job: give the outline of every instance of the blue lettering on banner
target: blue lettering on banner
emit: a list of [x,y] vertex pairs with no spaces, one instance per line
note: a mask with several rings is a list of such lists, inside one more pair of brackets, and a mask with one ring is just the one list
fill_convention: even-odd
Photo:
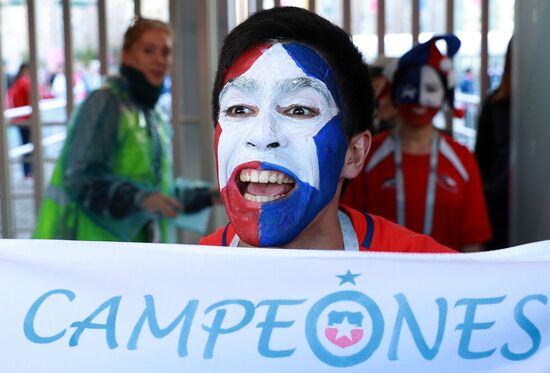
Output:
[[147,321],[152,335],[156,338],[160,339],[170,334],[183,319],[184,321],[181,327],[178,342],[178,356],[183,357],[188,356],[187,343],[191,327],[199,302],[198,300],[193,300],[188,302],[185,308],[175,320],[164,329],[160,328],[156,316],[154,299],[152,295],[146,295],[145,298],[146,306],[140,318],[136,324],[129,339],[127,347],[130,350],[136,350],[139,337],[145,321]]
[[55,289],[47,292],[38,298],[31,306],[24,320],[24,333],[27,339],[35,343],[43,344],[46,343],[51,343],[56,341],[64,336],[66,332],[66,328],[57,334],[52,336],[46,337],[39,336],[35,331],[34,327],[36,315],[38,310],[42,305],[46,299],[53,295],[58,294],[62,294],[66,296],[70,300],[68,301],[73,301],[76,295],[71,291],[64,289]]
[[[297,310],[294,314],[301,318],[305,313],[305,339],[314,355],[325,364],[336,367],[349,367],[363,363],[373,356],[380,347],[386,328],[383,312],[374,299],[361,292],[352,290],[343,290],[326,295],[317,301],[309,308]],[[202,323],[202,330],[207,333],[202,359],[213,359],[217,341],[223,335],[228,335],[252,327],[251,323],[259,308],[266,307],[265,318],[254,326],[260,330],[257,348],[259,356],[272,359],[289,358],[295,354],[296,346],[289,339],[284,346],[273,347],[272,342],[273,335],[294,327],[297,319],[291,320],[278,317],[282,308],[301,306],[309,300],[305,299],[273,299],[261,300],[255,305],[252,301],[244,299],[232,299],[222,300],[207,307],[203,315],[213,315],[210,325]],[[518,352],[518,347],[508,343],[492,346],[483,351],[472,351],[470,347],[475,336],[489,333],[497,320],[481,320],[476,314],[481,307],[494,307],[504,302],[506,296],[483,298],[465,298],[456,301],[454,308],[464,306],[464,319],[454,329],[461,332],[458,343],[458,356],[464,360],[485,359],[493,356],[498,349],[503,358],[513,361],[529,359],[540,349],[542,337],[541,332],[526,310],[547,305],[548,299],[546,295],[532,294],[524,297],[515,304],[513,310],[514,320],[532,343]],[[438,317],[427,320],[414,312],[405,294],[394,294],[397,309],[387,356],[388,361],[399,360],[398,351],[403,329],[406,325],[422,358],[429,360],[436,358],[443,342],[448,321],[448,300],[442,297],[435,299]],[[166,322],[159,322],[153,294],[144,295],[145,305],[131,332],[126,346],[128,350],[137,350],[139,339],[146,327],[154,338],[161,339],[178,330],[177,355],[183,358],[188,356],[188,344],[193,336],[191,332],[196,319],[200,299],[188,300],[177,317]],[[85,331],[100,330],[105,333],[106,344],[110,350],[118,347],[116,331],[117,319],[123,296],[114,296],[105,301],[86,317],[68,324],[74,329],[67,346],[76,347]],[[40,316],[46,314],[54,299],[63,296],[62,306],[65,299],[72,303],[78,295],[67,289],[54,289],[43,294],[34,301],[29,308],[23,323],[24,336],[31,342],[39,344],[56,343],[67,335],[67,327],[49,335],[40,332]],[[434,340],[427,341],[425,335],[428,330],[435,330]],[[106,316],[103,324],[95,321],[99,316]],[[233,314],[236,310],[243,314],[236,319]],[[495,339],[485,338],[496,343]]]
[[392,361],[398,360],[397,353],[401,330],[405,320],[413,337],[414,342],[422,355],[426,360],[432,360],[437,355],[443,339],[445,328],[448,308],[447,301],[443,298],[438,298],[436,301],[439,313],[437,335],[433,347],[428,346],[423,336],[416,318],[409,305],[407,299],[404,294],[397,294],[395,297],[399,306],[388,355],[388,359]]
[[504,357],[510,360],[518,361],[519,360],[524,360],[532,356],[537,351],[540,346],[541,340],[541,333],[531,321],[524,315],[524,306],[530,301],[535,300],[546,305],[548,300],[546,296],[538,294],[540,295],[532,295],[525,297],[519,301],[515,308],[514,317],[519,326],[526,332],[531,339],[533,343],[532,347],[527,351],[523,353],[517,353],[511,352],[507,342],[502,348],[501,352]]
[[494,325],[495,321],[487,322],[483,323],[475,322],[475,315],[477,307],[481,305],[489,305],[501,303],[507,296],[500,296],[502,297],[486,298],[467,298],[459,300],[455,305],[455,308],[462,305],[466,306],[465,317],[464,322],[456,326],[456,330],[462,330],[462,333],[459,345],[459,355],[464,359],[478,359],[490,357],[495,352],[496,348],[490,350],[474,352],[469,349],[470,344],[474,330],[484,330],[489,329]]
[[[211,326],[202,325],[202,328],[209,333],[208,340],[203,354],[203,358],[208,359],[212,359],[215,344],[219,335],[233,333],[249,324],[254,315],[255,308],[253,303],[249,301],[240,299],[238,300],[225,300],[212,305],[206,309],[205,314],[206,314],[220,307],[216,312]],[[221,308],[228,305],[239,305],[243,307],[245,312],[242,320],[238,323],[230,327],[222,328],[222,325],[228,310]]]
[[268,308],[265,321],[258,323],[257,327],[262,329],[258,345],[258,351],[262,356],[270,358],[279,358],[291,356],[294,352],[295,348],[284,350],[274,350],[270,349],[269,344],[274,328],[289,328],[293,325],[295,321],[276,321],[276,316],[278,311],[278,307],[284,305],[284,306],[297,305],[304,303],[306,299],[300,300],[269,300],[260,302],[256,307],[257,308],[266,305]]
[[[85,329],[105,329],[107,344],[111,350],[118,346],[115,336],[115,331],[117,312],[122,298],[120,295],[109,299],[102,304],[89,316],[84,321],[74,322],[70,325],[76,329],[69,342],[69,346],[73,347],[78,345],[80,336],[81,336]],[[93,323],[92,321],[106,309],[108,309],[108,314],[106,324]]]

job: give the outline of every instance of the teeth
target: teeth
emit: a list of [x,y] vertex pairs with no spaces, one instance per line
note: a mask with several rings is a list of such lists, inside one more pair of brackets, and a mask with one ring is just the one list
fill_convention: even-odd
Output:
[[258,171],[254,170],[253,169],[250,173],[250,182],[259,182],[259,175]]
[[264,184],[269,182],[270,172],[263,170],[264,171],[260,171],[259,176],[259,183],[264,183]]
[[275,173],[270,173],[269,178],[269,183],[277,183],[278,175]]
[[282,195],[272,196],[258,196],[247,193],[244,193],[244,198],[249,201],[261,203],[273,201],[278,199],[282,197]]
[[240,181],[245,182],[261,183],[265,184],[270,183],[276,183],[280,184],[287,183],[294,183],[294,180],[280,172],[275,171],[263,170],[243,170],[239,176]]
[[250,180],[250,175],[248,173],[244,173],[244,172],[240,174],[240,181],[245,182],[249,182]]

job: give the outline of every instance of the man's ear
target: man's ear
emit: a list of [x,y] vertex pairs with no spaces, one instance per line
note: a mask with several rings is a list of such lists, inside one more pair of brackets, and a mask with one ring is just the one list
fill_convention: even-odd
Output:
[[349,179],[355,178],[363,169],[366,158],[372,142],[372,137],[370,131],[365,131],[353,136],[349,144],[346,152],[345,161],[342,171],[341,177]]

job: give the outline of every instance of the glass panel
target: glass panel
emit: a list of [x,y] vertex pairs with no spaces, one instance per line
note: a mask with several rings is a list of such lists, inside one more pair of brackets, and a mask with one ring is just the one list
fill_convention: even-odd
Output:
[[408,0],[385,0],[385,12],[386,34],[384,40],[385,55],[391,57],[399,57],[409,50],[412,46],[412,36],[411,32],[412,28],[412,1]]
[[441,0],[422,0],[419,2],[420,6],[419,12],[420,16],[420,27],[419,42],[424,42],[430,39],[435,34],[444,33],[446,30],[446,2]]
[[267,9],[272,8],[276,5],[275,4],[274,0],[263,0],[263,9]]
[[315,12],[338,26],[343,27],[343,2],[340,0],[316,0],[315,8]]
[[281,6],[291,6],[305,8],[307,9],[309,5],[309,0],[281,0]]
[[375,59],[378,54],[377,16],[378,8],[378,0],[369,0],[368,3],[363,0],[351,0],[351,30],[353,41],[362,52],[366,61],[371,62]]
[[[84,2],[80,0],[72,0],[71,5],[72,29],[72,35],[74,70],[74,95],[76,103],[80,102],[87,94],[101,85],[99,54],[98,22],[97,1],[95,0]],[[81,88],[84,84],[84,89]]]
[[130,24],[134,14],[134,4],[133,0],[109,0],[106,12],[107,12],[107,29],[108,63],[109,67],[108,70],[110,74],[118,73],[122,43],[124,33]]
[[476,121],[480,99],[479,95],[480,79],[481,51],[481,0],[455,0],[454,19],[455,31],[462,43],[460,48],[454,59],[454,68],[457,78],[457,88],[455,91],[455,107],[464,111],[463,119],[455,117],[453,120],[453,135],[457,140],[472,149],[475,143],[475,133]]
[[157,19],[165,22],[169,22],[169,0],[141,0],[141,14],[143,17]]
[[491,0],[489,4],[490,8],[489,19],[488,48],[488,65],[489,87],[490,91],[496,89],[500,81],[504,66],[504,61],[507,48],[509,41],[512,36],[514,27],[514,12],[515,0],[498,0],[500,1]]

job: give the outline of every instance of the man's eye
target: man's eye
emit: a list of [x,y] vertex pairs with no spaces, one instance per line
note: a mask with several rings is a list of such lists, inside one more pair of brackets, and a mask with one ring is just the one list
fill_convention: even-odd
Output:
[[290,106],[292,107],[283,108],[282,107],[280,111],[285,115],[293,117],[297,117],[310,118],[317,116],[319,114],[318,110],[315,109],[302,106]]
[[254,110],[252,108],[242,105],[234,105],[236,106],[232,106],[225,110],[225,114],[229,116],[250,116],[254,114]]

